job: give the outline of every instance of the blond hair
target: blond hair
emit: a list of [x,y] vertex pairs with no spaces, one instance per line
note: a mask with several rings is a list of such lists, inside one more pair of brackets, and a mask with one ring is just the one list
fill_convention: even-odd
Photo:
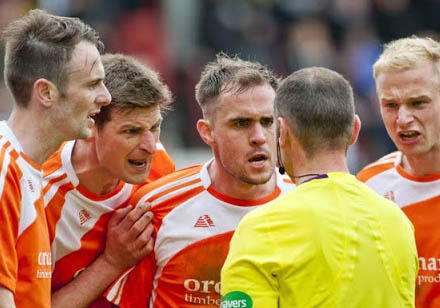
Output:
[[431,63],[435,65],[436,69],[440,77],[440,43],[428,37],[419,37],[415,35],[408,37],[399,39],[392,41],[384,46],[384,50],[383,52],[373,66],[373,75],[375,80],[381,72],[385,72],[394,71],[394,72],[417,67],[422,63]]

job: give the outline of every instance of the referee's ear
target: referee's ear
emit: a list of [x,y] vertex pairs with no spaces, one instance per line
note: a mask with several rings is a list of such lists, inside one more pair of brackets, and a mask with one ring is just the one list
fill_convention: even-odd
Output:
[[281,147],[284,148],[286,145],[290,136],[290,127],[287,121],[282,117],[278,117],[277,120],[278,125],[277,126],[277,135],[278,141]]
[[353,131],[350,143],[350,145],[352,145],[356,142],[359,135],[359,134],[361,127],[361,121],[358,115],[356,114],[355,113],[354,120]]
[[205,143],[210,146],[213,146],[215,142],[212,128],[209,122],[210,121],[208,121],[204,119],[199,119],[197,123],[197,130],[200,136]]

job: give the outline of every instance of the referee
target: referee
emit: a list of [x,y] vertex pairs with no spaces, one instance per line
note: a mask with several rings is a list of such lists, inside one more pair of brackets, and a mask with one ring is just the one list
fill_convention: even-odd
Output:
[[279,164],[298,185],[297,189],[276,200],[249,213],[241,222],[232,239],[228,256],[221,273],[222,307],[253,307],[257,308],[288,307],[400,308],[405,307],[414,307],[414,289],[418,263],[412,225],[400,209],[392,202],[378,195],[348,172],[346,157],[348,147],[356,141],[360,128],[360,121],[354,110],[353,90],[349,84],[340,74],[325,68],[313,67],[297,71],[284,80],[277,92],[275,100],[275,110],[279,131]]

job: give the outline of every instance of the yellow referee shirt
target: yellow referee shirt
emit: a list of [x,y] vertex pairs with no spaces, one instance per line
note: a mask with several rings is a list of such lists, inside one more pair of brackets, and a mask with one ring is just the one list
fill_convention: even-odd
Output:
[[275,307],[290,308],[301,307],[376,308],[391,308],[414,307],[414,292],[418,263],[412,225],[400,209],[393,203],[377,194],[350,174],[335,171],[324,178],[304,183],[286,195],[247,214],[238,227],[232,239],[228,256],[221,273],[222,308],[268,308]]

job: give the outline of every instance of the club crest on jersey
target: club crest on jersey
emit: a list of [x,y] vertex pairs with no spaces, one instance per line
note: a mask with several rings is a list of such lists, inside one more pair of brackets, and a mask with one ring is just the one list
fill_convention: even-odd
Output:
[[385,198],[394,202],[395,202],[395,196],[393,191],[388,191],[388,192],[384,194],[384,196]]
[[81,225],[82,225],[88,221],[91,217],[90,213],[87,210],[83,209],[81,210],[80,210],[78,215],[79,215],[80,226]]
[[194,225],[194,227],[215,227],[215,225],[213,221],[210,217],[209,215],[203,215],[201,216],[200,216]]

